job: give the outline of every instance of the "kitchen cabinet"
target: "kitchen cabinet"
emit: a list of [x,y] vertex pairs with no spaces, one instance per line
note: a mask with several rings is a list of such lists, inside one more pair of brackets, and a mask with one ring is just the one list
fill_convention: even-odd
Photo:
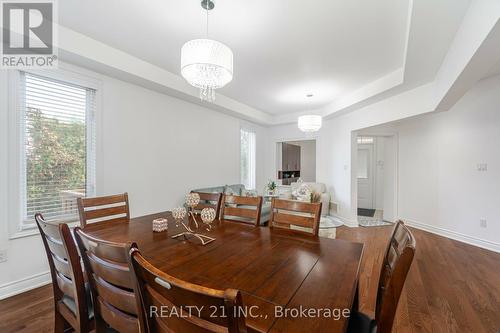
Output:
[[286,143],[282,143],[282,171],[300,171],[300,162],[301,148],[300,146]]

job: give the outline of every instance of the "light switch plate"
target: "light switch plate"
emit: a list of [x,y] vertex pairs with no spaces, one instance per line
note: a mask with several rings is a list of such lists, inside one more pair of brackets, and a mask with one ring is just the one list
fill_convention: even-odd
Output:
[[478,163],[477,166],[477,170],[481,172],[487,171],[487,163]]
[[5,248],[4,250],[0,250],[0,262],[6,262],[7,260],[7,251]]
[[480,219],[480,227],[483,228],[487,228],[487,220],[485,219]]

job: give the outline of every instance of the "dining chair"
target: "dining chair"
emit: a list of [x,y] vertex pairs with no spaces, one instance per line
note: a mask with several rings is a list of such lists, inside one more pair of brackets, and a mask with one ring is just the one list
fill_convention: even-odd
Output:
[[406,227],[402,221],[397,221],[394,227],[393,232],[388,244],[383,261],[379,281],[376,301],[375,320],[355,309],[351,314],[349,321],[348,332],[364,333],[366,332],[391,333],[398,303],[406,278],[414,257],[416,247],[416,243],[413,235],[410,230]]
[[86,286],[79,255],[75,243],[68,225],[63,223],[54,223],[46,222],[41,213],[35,214],[35,220],[41,235],[47,256],[51,273],[54,298],[55,321],[54,332],[63,332],[70,327],[77,332],[88,332],[94,329],[95,326],[92,303],[90,297],[90,291]]
[[224,195],[222,199],[221,208],[221,219],[229,220],[233,221],[240,222],[247,224],[252,224],[259,227],[260,223],[262,203],[262,196],[252,197],[229,195]]
[[203,192],[191,191],[191,193],[198,193],[200,197],[200,202],[196,207],[195,205],[194,210],[199,211],[200,211],[205,208],[212,208],[216,211],[216,215],[215,220],[219,219],[220,213],[220,209],[222,197],[222,193],[207,193]]
[[81,227],[84,228],[89,223],[112,222],[130,222],[130,213],[129,208],[128,193],[124,193],[122,194],[90,198],[78,198],[77,200]]
[[136,247],[135,243],[119,243],[102,240],[88,235],[80,228],[75,227],[75,237],[84,263],[85,269],[88,273],[96,323],[96,332],[108,332],[113,330],[124,333],[146,332],[140,300],[136,291],[136,281],[135,276],[129,264],[129,252],[132,247]]
[[[151,264],[142,256],[137,248],[133,248],[130,252],[130,260],[138,281],[138,288],[145,314],[149,332],[167,333],[224,332],[232,333],[247,332],[244,315],[238,315],[238,310],[243,309],[240,291],[234,289],[218,290],[197,285],[176,278],[158,269]],[[159,314],[161,308],[169,309],[165,315]]]
[[317,237],[319,232],[319,225],[321,214],[322,203],[313,203],[273,198],[271,206],[271,215],[269,223],[270,228],[275,228],[284,229],[291,233],[300,234]]

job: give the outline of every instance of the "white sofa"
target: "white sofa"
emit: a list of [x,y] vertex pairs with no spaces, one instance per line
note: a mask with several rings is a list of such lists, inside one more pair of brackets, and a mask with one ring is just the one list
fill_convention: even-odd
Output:
[[292,193],[302,185],[306,184],[312,191],[316,192],[321,194],[322,210],[320,215],[325,216],[329,214],[329,205],[331,196],[328,192],[325,183],[305,182],[293,182],[289,188],[284,186],[280,186],[278,192],[281,198],[288,199],[294,199]]

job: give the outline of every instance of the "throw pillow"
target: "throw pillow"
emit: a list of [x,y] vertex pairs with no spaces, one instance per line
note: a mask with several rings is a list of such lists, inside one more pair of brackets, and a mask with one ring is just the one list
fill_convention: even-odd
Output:
[[241,195],[247,197],[256,197],[258,196],[257,191],[253,190],[250,190],[242,189],[242,191]]

